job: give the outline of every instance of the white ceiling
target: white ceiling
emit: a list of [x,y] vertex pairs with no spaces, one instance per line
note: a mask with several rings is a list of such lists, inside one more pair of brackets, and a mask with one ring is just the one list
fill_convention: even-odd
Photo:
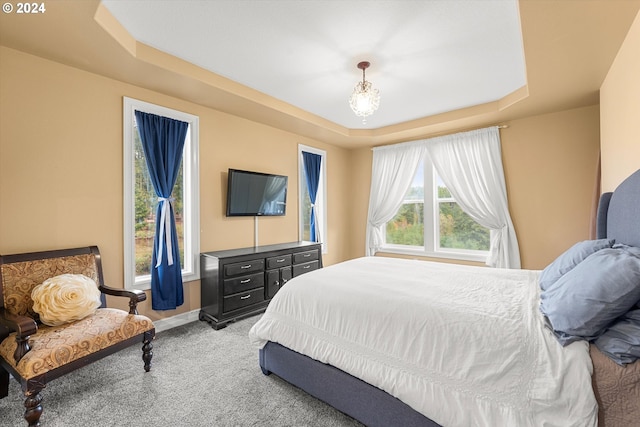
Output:
[[[102,0],[104,4],[134,39],[350,129],[378,128],[497,100],[527,84],[517,0],[171,0]],[[380,108],[363,123],[348,106],[348,97],[363,74],[355,66],[363,59],[372,62],[365,76],[381,94]]]

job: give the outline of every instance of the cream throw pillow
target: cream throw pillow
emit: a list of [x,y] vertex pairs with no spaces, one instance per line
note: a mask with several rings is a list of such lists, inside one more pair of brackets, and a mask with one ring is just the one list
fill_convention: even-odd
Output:
[[94,313],[101,304],[100,298],[101,294],[94,280],[86,276],[78,274],[64,274],[47,279],[33,289],[31,296],[33,303],[33,310],[40,315],[40,319],[45,325],[56,326],[82,319]]

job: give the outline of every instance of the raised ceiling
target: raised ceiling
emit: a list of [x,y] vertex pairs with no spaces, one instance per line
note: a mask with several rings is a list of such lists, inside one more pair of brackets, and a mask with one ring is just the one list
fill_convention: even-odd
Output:
[[[188,101],[320,141],[349,148],[392,143],[500,123],[528,116],[598,104],[598,91],[640,7],[640,0],[520,0],[517,4],[510,1],[471,0],[401,1],[250,1],[119,1],[103,4],[98,0],[46,1],[46,13],[35,15],[0,14],[0,45]],[[481,36],[465,11],[473,9],[479,23],[488,16],[478,5],[496,7],[495,13],[503,13],[508,33],[519,23],[508,18],[519,11],[521,35],[510,33],[507,44],[517,51],[527,73],[522,87],[522,70],[503,65],[502,70],[470,69],[461,64],[482,63],[481,40],[495,40],[501,31],[485,27],[487,37]],[[219,26],[226,29],[220,39],[196,40],[187,48],[153,45],[191,37],[203,29],[191,28],[185,36],[171,37],[172,23],[150,29],[166,36],[163,40],[147,40],[114,9],[121,6],[147,7],[151,23],[165,15],[168,6],[175,21],[191,22],[190,26]],[[381,108],[368,120],[370,127],[362,127],[361,121],[350,111],[346,99],[361,75],[355,66],[361,58],[373,62],[366,76],[381,92]],[[433,84],[439,68],[457,78],[456,71],[471,79],[501,76],[502,94],[492,93],[476,80],[465,90],[435,85],[426,90],[424,85]],[[465,24],[457,24],[445,11],[454,3]],[[215,5],[225,11],[209,16],[202,12],[191,18],[192,9],[207,10]],[[225,60],[198,56],[199,48],[205,54],[212,45]],[[444,27],[456,28],[447,39],[439,39],[434,35]],[[488,55],[505,55],[511,48],[502,44]],[[271,55],[278,57],[287,78],[280,77]],[[361,46],[345,40],[366,33]],[[318,58],[297,59],[316,49]],[[447,103],[434,108],[441,91]],[[493,57],[490,62],[499,63],[508,59]],[[434,60],[447,58],[445,66]],[[474,39],[458,40],[475,33]],[[422,65],[406,66],[413,60]],[[252,30],[252,23],[264,30]],[[214,73],[206,68],[221,67]],[[423,36],[428,29],[434,36]],[[455,85],[466,86],[464,79]]]
[[[517,0],[389,0],[366,1],[360,0],[272,0],[250,1],[227,0],[205,1],[131,1],[103,0],[103,4],[136,40],[290,104],[347,128],[379,128],[498,100],[526,84],[524,59]],[[355,64],[364,60],[372,62],[366,76],[382,94],[380,109],[367,119],[366,125],[351,111],[347,99],[361,75]]]

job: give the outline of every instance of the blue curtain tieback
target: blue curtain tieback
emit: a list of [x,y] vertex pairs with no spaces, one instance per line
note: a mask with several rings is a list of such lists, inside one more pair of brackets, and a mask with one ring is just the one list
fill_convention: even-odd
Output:
[[[158,241],[162,241],[163,237],[165,239],[167,251],[167,261],[168,265],[173,265],[174,261],[173,257],[172,242],[171,235],[168,231],[171,225],[170,210],[172,204],[175,198],[158,197],[158,202],[162,202],[162,206],[160,222],[160,227]],[[162,264],[163,249],[163,245],[158,245],[157,263],[154,268],[158,268]]]

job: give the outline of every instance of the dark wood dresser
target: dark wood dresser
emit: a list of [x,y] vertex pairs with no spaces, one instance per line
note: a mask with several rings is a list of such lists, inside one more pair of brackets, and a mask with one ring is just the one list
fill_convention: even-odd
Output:
[[230,322],[262,312],[281,287],[291,278],[322,267],[321,247],[320,243],[304,242],[288,243],[255,247],[200,253],[201,279],[201,309],[198,319],[208,322],[216,330],[224,327]]

